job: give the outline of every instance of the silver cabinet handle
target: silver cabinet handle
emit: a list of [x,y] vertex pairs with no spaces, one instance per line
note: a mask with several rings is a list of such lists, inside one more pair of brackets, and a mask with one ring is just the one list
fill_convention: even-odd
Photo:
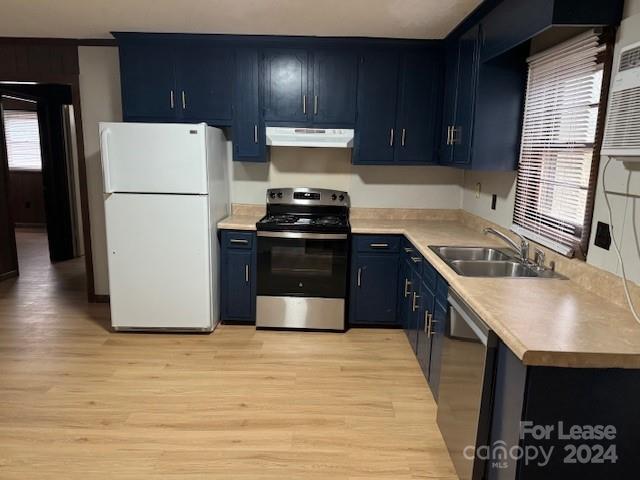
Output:
[[404,294],[404,298],[406,298],[411,292],[409,291],[409,287],[411,287],[412,283],[406,277],[405,279]]
[[175,108],[175,99],[174,90],[170,90],[170,108],[173,109]]
[[414,312],[418,309],[417,300],[420,296],[416,294],[415,290],[413,293],[412,304],[412,312]]
[[434,322],[433,319],[433,315],[427,311],[425,311],[425,325],[426,329],[425,333],[427,334],[427,338],[429,338],[433,336],[433,332],[432,327]]
[[233,244],[241,244],[246,245],[248,244],[248,240],[244,239],[230,239],[230,243]]
[[388,248],[389,246],[389,244],[387,243],[371,243],[370,246],[370,248]]
[[458,128],[454,126],[452,126],[451,129],[451,145],[455,145],[459,143],[457,136],[458,130]]
[[357,275],[357,286],[360,287],[361,285],[361,279],[362,269],[360,268],[358,268]]
[[256,125],[254,125],[254,143],[258,144],[258,126]]
[[390,131],[390,136],[389,145],[392,146],[393,146],[394,140],[394,128],[391,128]]
[[184,91],[181,92],[182,106],[183,110],[186,110],[186,96]]
[[421,257],[411,257],[411,259],[413,262],[414,263],[420,263],[422,261]]
[[450,145],[450,144],[451,126],[447,126],[447,132],[446,145]]
[[247,263],[245,266],[245,282],[248,283],[249,283],[249,266]]
[[303,113],[306,114],[306,102],[307,96],[305,95],[303,95],[302,104],[303,109]]
[[401,146],[405,147],[406,130],[407,129],[403,128],[401,134]]
[[317,115],[318,111],[318,97],[316,94],[314,97],[314,115]]
[[409,247],[404,247],[404,251],[405,253],[409,253],[413,252],[413,249]]

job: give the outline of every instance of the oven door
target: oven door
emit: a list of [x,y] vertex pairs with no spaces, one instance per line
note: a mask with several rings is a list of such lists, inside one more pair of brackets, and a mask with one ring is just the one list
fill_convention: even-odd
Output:
[[257,296],[284,296],[338,298],[344,299],[346,295],[348,244],[348,234],[329,234],[298,232],[265,232],[259,231],[257,245]]

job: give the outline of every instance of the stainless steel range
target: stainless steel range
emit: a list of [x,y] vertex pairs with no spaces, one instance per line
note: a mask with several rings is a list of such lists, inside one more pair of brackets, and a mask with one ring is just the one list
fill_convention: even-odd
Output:
[[348,253],[350,228],[349,221],[349,197],[346,192],[307,188],[268,189],[266,216],[257,222],[257,259],[258,265],[256,327],[261,328],[300,329],[345,331],[345,301],[347,289]]

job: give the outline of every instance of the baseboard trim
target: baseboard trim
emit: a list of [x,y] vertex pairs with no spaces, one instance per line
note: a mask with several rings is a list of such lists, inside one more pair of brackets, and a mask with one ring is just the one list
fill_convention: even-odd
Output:
[[94,294],[92,298],[92,303],[109,303],[110,301],[110,296],[108,295],[102,295]]
[[19,276],[19,274],[18,270],[14,270],[0,274],[0,281],[6,280],[10,278],[14,278]]

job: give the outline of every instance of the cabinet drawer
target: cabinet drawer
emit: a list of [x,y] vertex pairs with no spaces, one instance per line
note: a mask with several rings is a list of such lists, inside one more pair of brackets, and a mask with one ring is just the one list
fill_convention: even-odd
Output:
[[401,237],[397,236],[380,235],[359,235],[355,237],[355,247],[358,252],[389,252],[394,253],[399,252],[400,249]]
[[438,275],[435,269],[429,262],[425,260],[422,264],[422,277],[423,281],[427,284],[432,291],[436,291],[436,287],[437,279]]
[[417,251],[417,250],[410,241],[409,242],[406,238],[402,237],[401,244],[401,249],[400,251],[402,260],[409,260],[409,259],[412,255],[416,255]]
[[221,239],[223,248],[242,249],[251,249],[253,245],[255,234],[251,232],[223,231]]

